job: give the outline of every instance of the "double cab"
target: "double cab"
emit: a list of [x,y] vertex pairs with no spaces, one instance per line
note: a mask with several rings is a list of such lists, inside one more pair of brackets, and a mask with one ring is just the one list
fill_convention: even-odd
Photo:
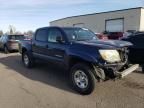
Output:
[[35,35],[34,35],[32,40],[22,41],[20,42],[19,46],[19,50],[22,55],[22,61],[25,66],[29,68],[33,66],[36,60],[46,61],[49,62],[54,62],[56,68],[58,64],[59,65],[65,68],[69,73],[69,81],[70,81],[73,88],[77,91],[82,94],[89,94],[93,91],[95,87],[95,83],[100,80],[105,81],[108,79],[111,79],[122,78],[127,75],[136,70],[139,66],[140,65],[134,64],[132,65],[128,64],[128,47],[132,45],[130,42],[121,41],[117,40],[99,40],[92,31],[89,30],[85,28],[71,27],[44,27],[36,30]]

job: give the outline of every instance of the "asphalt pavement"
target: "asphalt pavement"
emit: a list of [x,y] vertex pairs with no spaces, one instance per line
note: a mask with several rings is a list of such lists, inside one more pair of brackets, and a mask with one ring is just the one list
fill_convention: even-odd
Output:
[[116,81],[111,80],[104,82],[98,83],[97,82],[95,91],[91,94],[89,95],[83,96],[72,90],[70,86],[69,87],[68,77],[67,73],[63,70],[54,65],[50,64],[42,63],[38,63],[34,68],[30,69],[25,68],[21,62],[21,58],[20,54],[16,53],[5,54],[1,52],[0,55],[0,108],[144,108],[144,73],[139,70],[131,74],[120,80],[116,80]]

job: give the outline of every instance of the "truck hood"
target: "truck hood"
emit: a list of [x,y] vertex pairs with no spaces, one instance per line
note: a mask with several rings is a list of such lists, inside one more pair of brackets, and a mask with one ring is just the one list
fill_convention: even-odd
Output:
[[132,43],[124,41],[116,40],[92,40],[88,41],[78,41],[74,43],[88,45],[92,46],[96,46],[102,48],[120,48],[125,47],[132,46]]

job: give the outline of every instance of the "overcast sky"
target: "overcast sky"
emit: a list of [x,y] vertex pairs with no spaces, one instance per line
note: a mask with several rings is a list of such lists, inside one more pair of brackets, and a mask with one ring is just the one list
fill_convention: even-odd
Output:
[[34,30],[37,28],[50,25],[49,24],[49,22],[57,19],[66,17],[71,16],[86,14],[91,13],[101,12],[113,10],[131,8],[144,6],[144,0],[99,0],[22,0],[0,0],[0,30],[8,31],[7,30],[9,25],[13,25],[15,26],[17,30],[21,31]]

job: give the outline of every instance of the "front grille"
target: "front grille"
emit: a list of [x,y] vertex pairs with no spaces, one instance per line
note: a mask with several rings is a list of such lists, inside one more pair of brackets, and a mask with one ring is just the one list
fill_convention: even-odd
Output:
[[126,62],[128,58],[128,48],[126,47],[125,48],[121,48],[119,51],[118,49],[120,56],[122,62]]

